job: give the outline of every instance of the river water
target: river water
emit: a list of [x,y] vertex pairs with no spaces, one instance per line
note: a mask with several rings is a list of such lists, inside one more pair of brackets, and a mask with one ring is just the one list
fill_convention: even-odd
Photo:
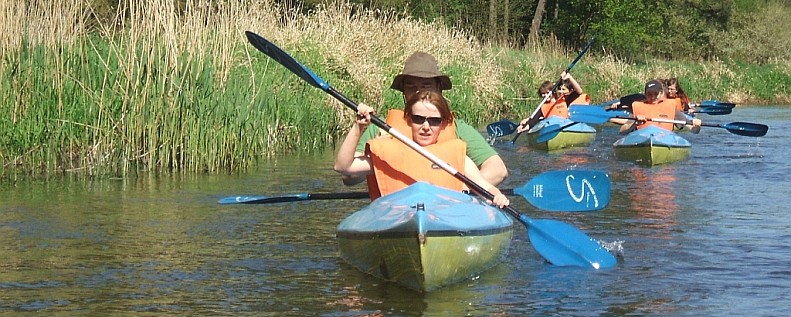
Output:
[[649,168],[615,160],[611,145],[618,137],[615,127],[602,127],[595,143],[588,148],[550,154],[504,143],[496,145],[512,175],[501,188],[517,187],[542,171],[571,168],[604,170],[609,173],[613,184],[612,199],[606,210],[584,213],[556,213],[536,211],[522,198],[512,198],[515,207],[536,219],[555,219],[570,223],[592,236],[619,249],[619,266],[602,271],[549,265],[532,249],[524,227],[518,223],[509,255],[501,264],[473,279],[424,295],[366,276],[339,260],[333,229],[345,216],[367,204],[365,200],[328,200],[262,205],[217,205],[218,198],[243,194],[275,196],[280,194],[361,191],[362,187],[345,188],[332,170],[333,152],[273,158],[254,170],[238,175],[141,176],[134,179],[59,180],[46,182],[26,181],[0,187],[0,312],[24,315],[137,315],[141,313],[170,315],[345,316],[517,316],[536,315],[611,316],[629,315],[680,316],[725,315],[784,316],[791,305],[791,197],[787,141],[791,136],[791,107],[739,107],[729,116],[701,116],[704,122],[721,123],[744,121],[770,125],[769,133],[763,138],[740,137],[720,128],[704,127],[699,135],[683,134],[694,144],[690,159],[669,165]]

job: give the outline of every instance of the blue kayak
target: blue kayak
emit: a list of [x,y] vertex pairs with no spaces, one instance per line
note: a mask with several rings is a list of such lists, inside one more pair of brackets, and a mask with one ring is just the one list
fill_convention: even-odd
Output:
[[467,194],[446,189],[422,182],[418,182],[397,192],[379,198],[366,207],[350,215],[338,225],[336,234],[341,258],[361,271],[421,292],[431,291],[446,285],[475,277],[500,262],[507,254],[513,231],[513,221],[497,208],[486,204]]
[[633,161],[639,164],[649,166],[664,164],[686,159],[690,155],[691,143],[674,132],[655,126],[646,126],[648,127],[631,132],[613,144],[616,157],[622,160]]

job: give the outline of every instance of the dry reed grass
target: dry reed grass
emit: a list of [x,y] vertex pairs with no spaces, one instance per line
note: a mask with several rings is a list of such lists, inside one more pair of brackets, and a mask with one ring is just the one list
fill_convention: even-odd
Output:
[[[252,30],[280,46],[353,99],[386,109],[401,106],[401,95],[388,89],[392,78],[400,72],[407,55],[419,50],[435,54],[443,71],[451,76],[455,88],[447,93],[457,115],[478,126],[494,118],[524,114],[524,103],[512,100],[533,97],[536,86],[543,80],[556,78],[576,53],[561,46],[555,38],[532,42],[519,50],[481,44],[467,32],[402,16],[404,12],[365,10],[346,1],[320,7],[306,16],[278,6],[276,0],[241,0],[230,2],[183,0],[184,7],[176,8],[176,0],[122,0],[114,19],[88,35],[85,20],[92,12],[89,0],[59,2],[50,0],[11,0],[0,2],[0,73],[5,94],[0,97],[0,111],[8,115],[0,119],[0,134],[11,135],[0,152],[0,170],[17,167],[27,171],[83,171],[97,175],[109,167],[113,174],[127,175],[138,170],[182,171],[210,171],[243,168],[272,153],[325,147],[345,132],[351,113],[331,97],[311,88],[249,45],[243,33]],[[750,79],[725,62],[713,61],[698,65],[665,64],[629,65],[611,56],[590,52],[575,70],[575,76],[595,99],[607,99],[641,90],[645,80],[660,77],[689,77],[732,101],[741,102],[756,99],[753,90],[737,83]],[[774,97],[782,101],[786,94],[779,92]]]

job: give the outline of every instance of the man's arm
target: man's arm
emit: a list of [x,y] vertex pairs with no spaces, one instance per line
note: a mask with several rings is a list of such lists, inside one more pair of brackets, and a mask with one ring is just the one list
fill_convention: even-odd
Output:
[[[366,142],[374,138],[378,135],[380,130],[377,126],[373,125],[369,125],[367,129],[364,132],[357,144],[355,156],[361,156],[365,151]],[[349,186],[353,186],[361,183],[366,180],[366,175],[342,175],[342,180],[344,185]]]

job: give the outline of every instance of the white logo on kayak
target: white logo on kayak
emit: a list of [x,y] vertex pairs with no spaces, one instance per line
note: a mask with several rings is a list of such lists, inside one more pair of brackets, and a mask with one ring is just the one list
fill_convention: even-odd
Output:
[[[566,178],[566,186],[569,194],[575,202],[579,203],[585,200],[586,202],[586,206],[589,205],[590,199],[591,198],[593,199],[594,207],[599,207],[599,202],[597,196],[593,187],[588,180],[583,178],[581,182],[580,195],[575,195],[574,190],[573,192],[571,181],[575,179],[574,175],[568,175]],[[588,196],[585,192],[589,192]]]

